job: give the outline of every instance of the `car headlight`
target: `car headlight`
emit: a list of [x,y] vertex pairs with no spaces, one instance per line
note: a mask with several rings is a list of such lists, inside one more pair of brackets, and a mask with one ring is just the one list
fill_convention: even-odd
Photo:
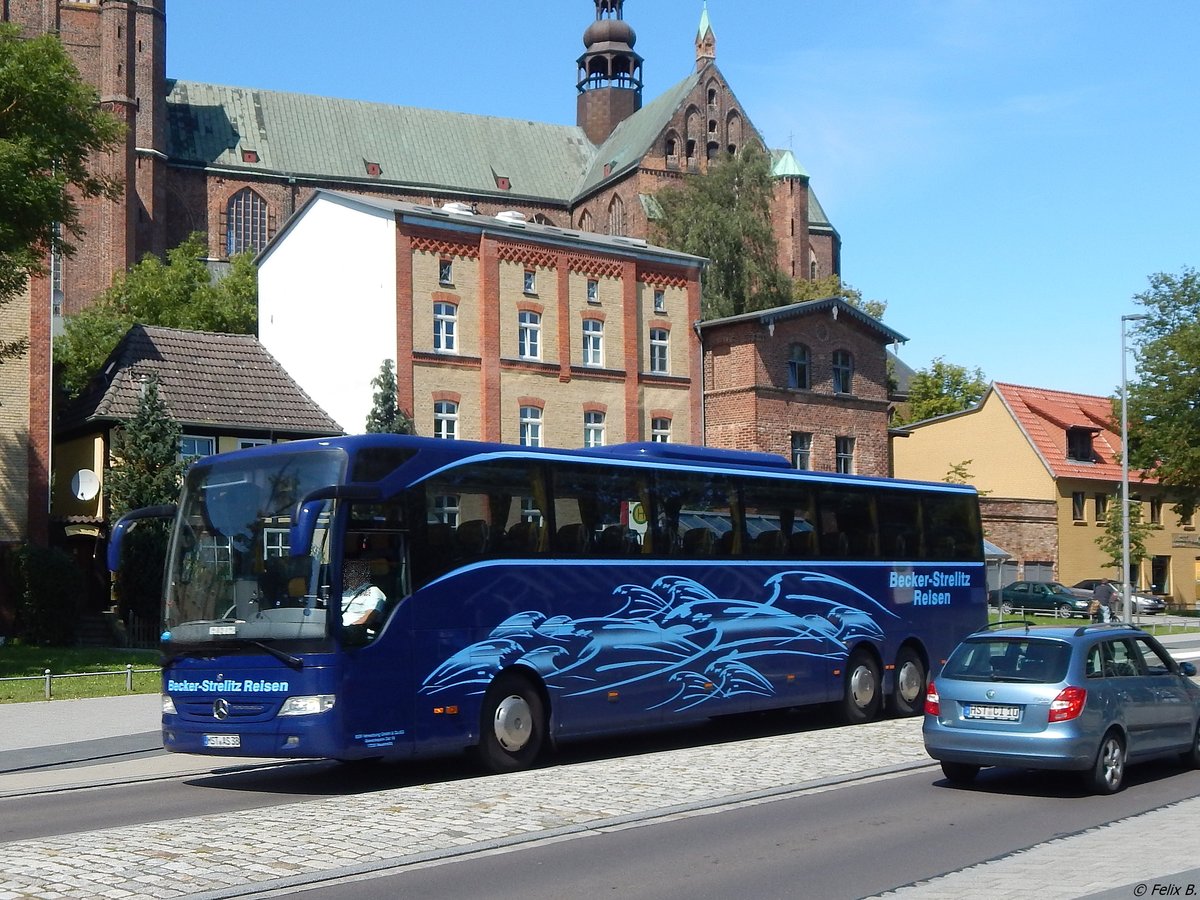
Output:
[[298,716],[313,715],[325,712],[333,708],[335,704],[335,695],[329,694],[320,695],[300,696],[289,697],[284,703],[278,715],[281,717],[286,716]]
[[176,715],[177,711],[172,697],[168,694],[161,694],[162,706],[162,714],[167,715]]

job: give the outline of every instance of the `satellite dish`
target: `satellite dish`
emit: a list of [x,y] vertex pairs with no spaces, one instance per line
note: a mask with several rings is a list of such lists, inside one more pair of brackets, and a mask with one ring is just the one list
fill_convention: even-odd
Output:
[[84,501],[92,500],[99,493],[100,483],[95,471],[85,468],[78,470],[71,478],[71,492],[76,499]]

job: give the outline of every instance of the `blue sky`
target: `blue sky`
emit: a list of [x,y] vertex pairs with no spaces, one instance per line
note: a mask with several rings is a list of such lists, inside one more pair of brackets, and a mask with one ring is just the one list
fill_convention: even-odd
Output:
[[[792,148],[843,240],[843,279],[869,298],[888,301],[884,322],[910,338],[899,354],[913,368],[926,368],[935,357],[983,371],[989,379],[1085,393],[1111,394],[1120,383],[1120,315],[1132,312],[1150,274],[1196,266],[1200,181],[1200,56],[1196,52],[1200,7],[1191,1],[1052,0],[708,0],[717,43],[717,63],[769,146]],[[595,5],[587,0],[441,0],[169,0],[167,70],[170,77],[567,124],[574,124],[576,62]],[[702,0],[626,0],[625,17],[638,34],[647,102],[691,71]]]

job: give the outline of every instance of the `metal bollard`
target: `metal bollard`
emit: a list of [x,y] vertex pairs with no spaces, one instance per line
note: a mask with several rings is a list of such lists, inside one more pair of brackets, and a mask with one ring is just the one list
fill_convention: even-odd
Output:
[[52,697],[52,677],[50,669],[45,669],[44,672],[45,685],[44,690],[45,699],[49,701]]
[[128,694],[133,692],[133,664],[127,664],[126,671],[126,690]]

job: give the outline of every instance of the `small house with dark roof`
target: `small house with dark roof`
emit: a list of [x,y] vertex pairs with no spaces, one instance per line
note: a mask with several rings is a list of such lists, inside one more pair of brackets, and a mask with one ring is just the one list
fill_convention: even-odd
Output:
[[[220,334],[141,325],[130,328],[83,395],[61,406],[55,421],[50,532],[53,543],[69,548],[84,569],[93,569],[104,556],[97,546],[107,535],[107,508],[103,485],[109,465],[113,428],[135,416],[144,385],[155,378],[161,400],[183,431],[181,455],[202,456],[266,443],[341,434],[343,430],[299,386],[253,335]],[[98,603],[107,601],[106,579],[96,578]]]
[[[982,491],[981,506],[986,536],[1011,554],[1005,579],[1057,580],[1065,584],[1107,576],[1120,581],[1120,575],[1097,544],[1111,510],[1120,510],[1122,483],[1120,430],[1113,416],[1113,398],[996,382],[974,408],[905,426],[906,438],[894,442],[895,472],[900,477],[942,481],[953,467],[964,467],[972,483]],[[1131,507],[1140,506],[1143,521],[1158,526],[1144,542],[1149,555],[1131,574],[1134,587],[1172,598],[1176,604],[1195,607],[1200,576],[1200,540],[1193,519],[1175,514],[1171,496],[1151,474],[1130,470]]]
[[908,341],[906,337],[843,299],[837,297],[807,301],[698,323],[703,347],[703,409],[705,442],[708,446],[773,453],[788,457],[798,468],[882,476],[890,473],[888,431],[889,409],[888,346]]

